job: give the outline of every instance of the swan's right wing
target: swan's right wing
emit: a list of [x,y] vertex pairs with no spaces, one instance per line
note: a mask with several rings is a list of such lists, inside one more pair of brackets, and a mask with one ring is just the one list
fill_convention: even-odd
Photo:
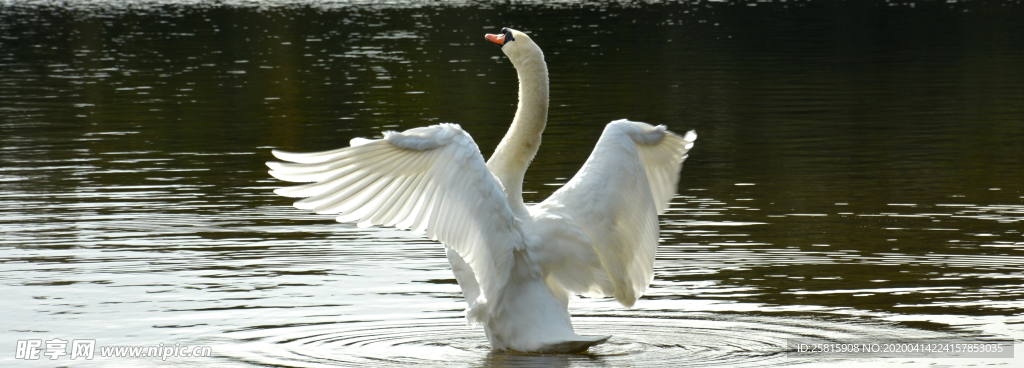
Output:
[[[455,124],[442,124],[400,132],[384,132],[384,139],[370,140],[358,138],[352,140],[350,147],[329,151],[303,154],[273,151],[277,158],[294,163],[268,162],[270,174],[282,180],[313,183],[277,189],[275,193],[290,197],[309,197],[294,203],[295,207],[323,214],[338,214],[338,222],[356,222],[361,226],[381,225],[426,232],[430,239],[439,241],[458,253],[472,271],[484,300],[467,300],[472,307],[477,302],[496,301],[508,279],[514,261],[513,250],[523,247],[523,241],[501,185],[487,168],[476,144],[468,134]],[[466,292],[467,298],[473,298],[474,293]],[[497,302],[487,304],[496,308]]]
[[[579,172],[567,183],[543,202],[541,207],[554,209],[572,219],[588,239],[600,262],[595,268],[598,272],[588,285],[562,282],[568,290],[589,295],[614,296],[622,305],[631,306],[643,294],[653,278],[653,264],[658,243],[659,229],[657,215],[663,212],[676,192],[682,164],[697,135],[692,131],[681,137],[659,126],[625,120],[617,120],[607,125],[593,152]],[[571,275],[560,275],[561,270],[554,270],[552,274],[555,280],[572,280]],[[566,270],[580,275],[580,270]],[[581,242],[565,244],[586,244]]]

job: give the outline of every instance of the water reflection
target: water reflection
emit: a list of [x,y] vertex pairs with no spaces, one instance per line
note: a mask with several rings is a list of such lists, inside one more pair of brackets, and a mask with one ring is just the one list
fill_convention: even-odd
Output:
[[[784,356],[779,340],[788,337],[1024,337],[1024,233],[1024,171],[1024,68],[1020,5],[954,4],[695,2],[551,4],[281,2],[151,2],[9,2],[0,8],[0,288],[6,294],[4,341],[32,338],[97,338],[101,344],[214,343],[218,365],[339,365],[438,362],[484,366],[555,365],[559,366],[626,365],[784,366],[799,363]],[[552,109],[544,144],[525,182],[527,201],[540,201],[559,187],[585,161],[605,122],[622,117],[700,131],[702,140],[687,162],[680,194],[664,219],[654,284],[633,311],[606,300],[575,300],[572,310],[583,333],[612,333],[612,342],[588,355],[543,357],[490,352],[481,330],[463,326],[461,296],[439,246],[394,229],[360,229],[296,210],[269,192],[281,184],[269,178],[263,165],[271,149],[320,150],[344,145],[350,137],[454,121],[472,133],[484,152],[494,150],[515,110],[515,73],[481,35],[503,26],[521,27],[544,47],[551,71]],[[843,362],[849,365],[904,364],[898,360]],[[94,365],[116,365],[124,361],[97,360]],[[194,358],[182,364],[211,364]]]

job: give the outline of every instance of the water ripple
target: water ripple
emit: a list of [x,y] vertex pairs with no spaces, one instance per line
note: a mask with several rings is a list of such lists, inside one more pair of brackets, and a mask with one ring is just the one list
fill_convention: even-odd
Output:
[[[544,366],[561,367],[615,366],[674,367],[685,361],[689,367],[759,367],[786,366],[809,362],[813,360],[787,357],[786,338],[814,338],[829,341],[839,341],[860,338],[894,339],[948,337],[954,335],[894,327],[888,324],[858,321],[699,313],[640,312],[633,314],[606,313],[573,316],[578,334],[612,335],[611,339],[584,354],[538,355],[509,352],[491,352],[481,330],[466,326],[461,317],[411,321],[364,321],[320,324],[309,326],[284,326],[229,333],[226,345],[242,347],[225,353],[235,359],[255,364],[306,367],[329,366],[456,365],[508,367]],[[246,341],[246,344],[231,344],[230,341]]]

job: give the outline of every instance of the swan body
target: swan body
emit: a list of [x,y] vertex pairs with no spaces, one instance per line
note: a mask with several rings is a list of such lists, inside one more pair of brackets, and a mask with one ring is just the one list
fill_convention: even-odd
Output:
[[298,208],[325,214],[338,214],[337,220],[365,226],[382,225],[421,232],[444,244],[448,260],[468,304],[466,314],[469,322],[482,324],[493,349],[543,353],[576,353],[607,340],[610,336],[581,336],[574,332],[568,311],[569,296],[613,297],[626,307],[632,307],[653,279],[653,266],[659,231],[657,215],[663,213],[676,190],[682,164],[697,135],[691,131],[681,137],[659,126],[619,119],[608,124],[588,160],[571,180],[542,203],[527,206],[521,197],[524,173],[537,152],[548,117],[548,71],[541,50],[525,33],[505,28],[500,35],[486,35],[487,40],[500,45],[519,75],[519,107],[509,131],[486,163],[471,136],[455,124],[442,124],[396,132],[385,132],[382,140],[352,139],[349,147],[317,153],[272,152],[278,158],[291,163],[269,162],[270,174],[282,180],[309,183],[275,190],[280,195],[306,198],[293,204]]

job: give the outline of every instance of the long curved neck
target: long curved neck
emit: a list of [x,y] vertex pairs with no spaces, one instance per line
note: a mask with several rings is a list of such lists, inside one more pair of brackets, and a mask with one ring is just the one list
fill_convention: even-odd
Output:
[[489,170],[497,176],[503,186],[512,209],[518,214],[525,214],[526,208],[522,198],[522,184],[525,172],[533,159],[541,143],[541,136],[546,125],[548,106],[549,92],[547,67],[542,52],[539,49],[520,58],[509,57],[518,72],[519,86],[519,102],[517,112],[510,128],[486,164]]

